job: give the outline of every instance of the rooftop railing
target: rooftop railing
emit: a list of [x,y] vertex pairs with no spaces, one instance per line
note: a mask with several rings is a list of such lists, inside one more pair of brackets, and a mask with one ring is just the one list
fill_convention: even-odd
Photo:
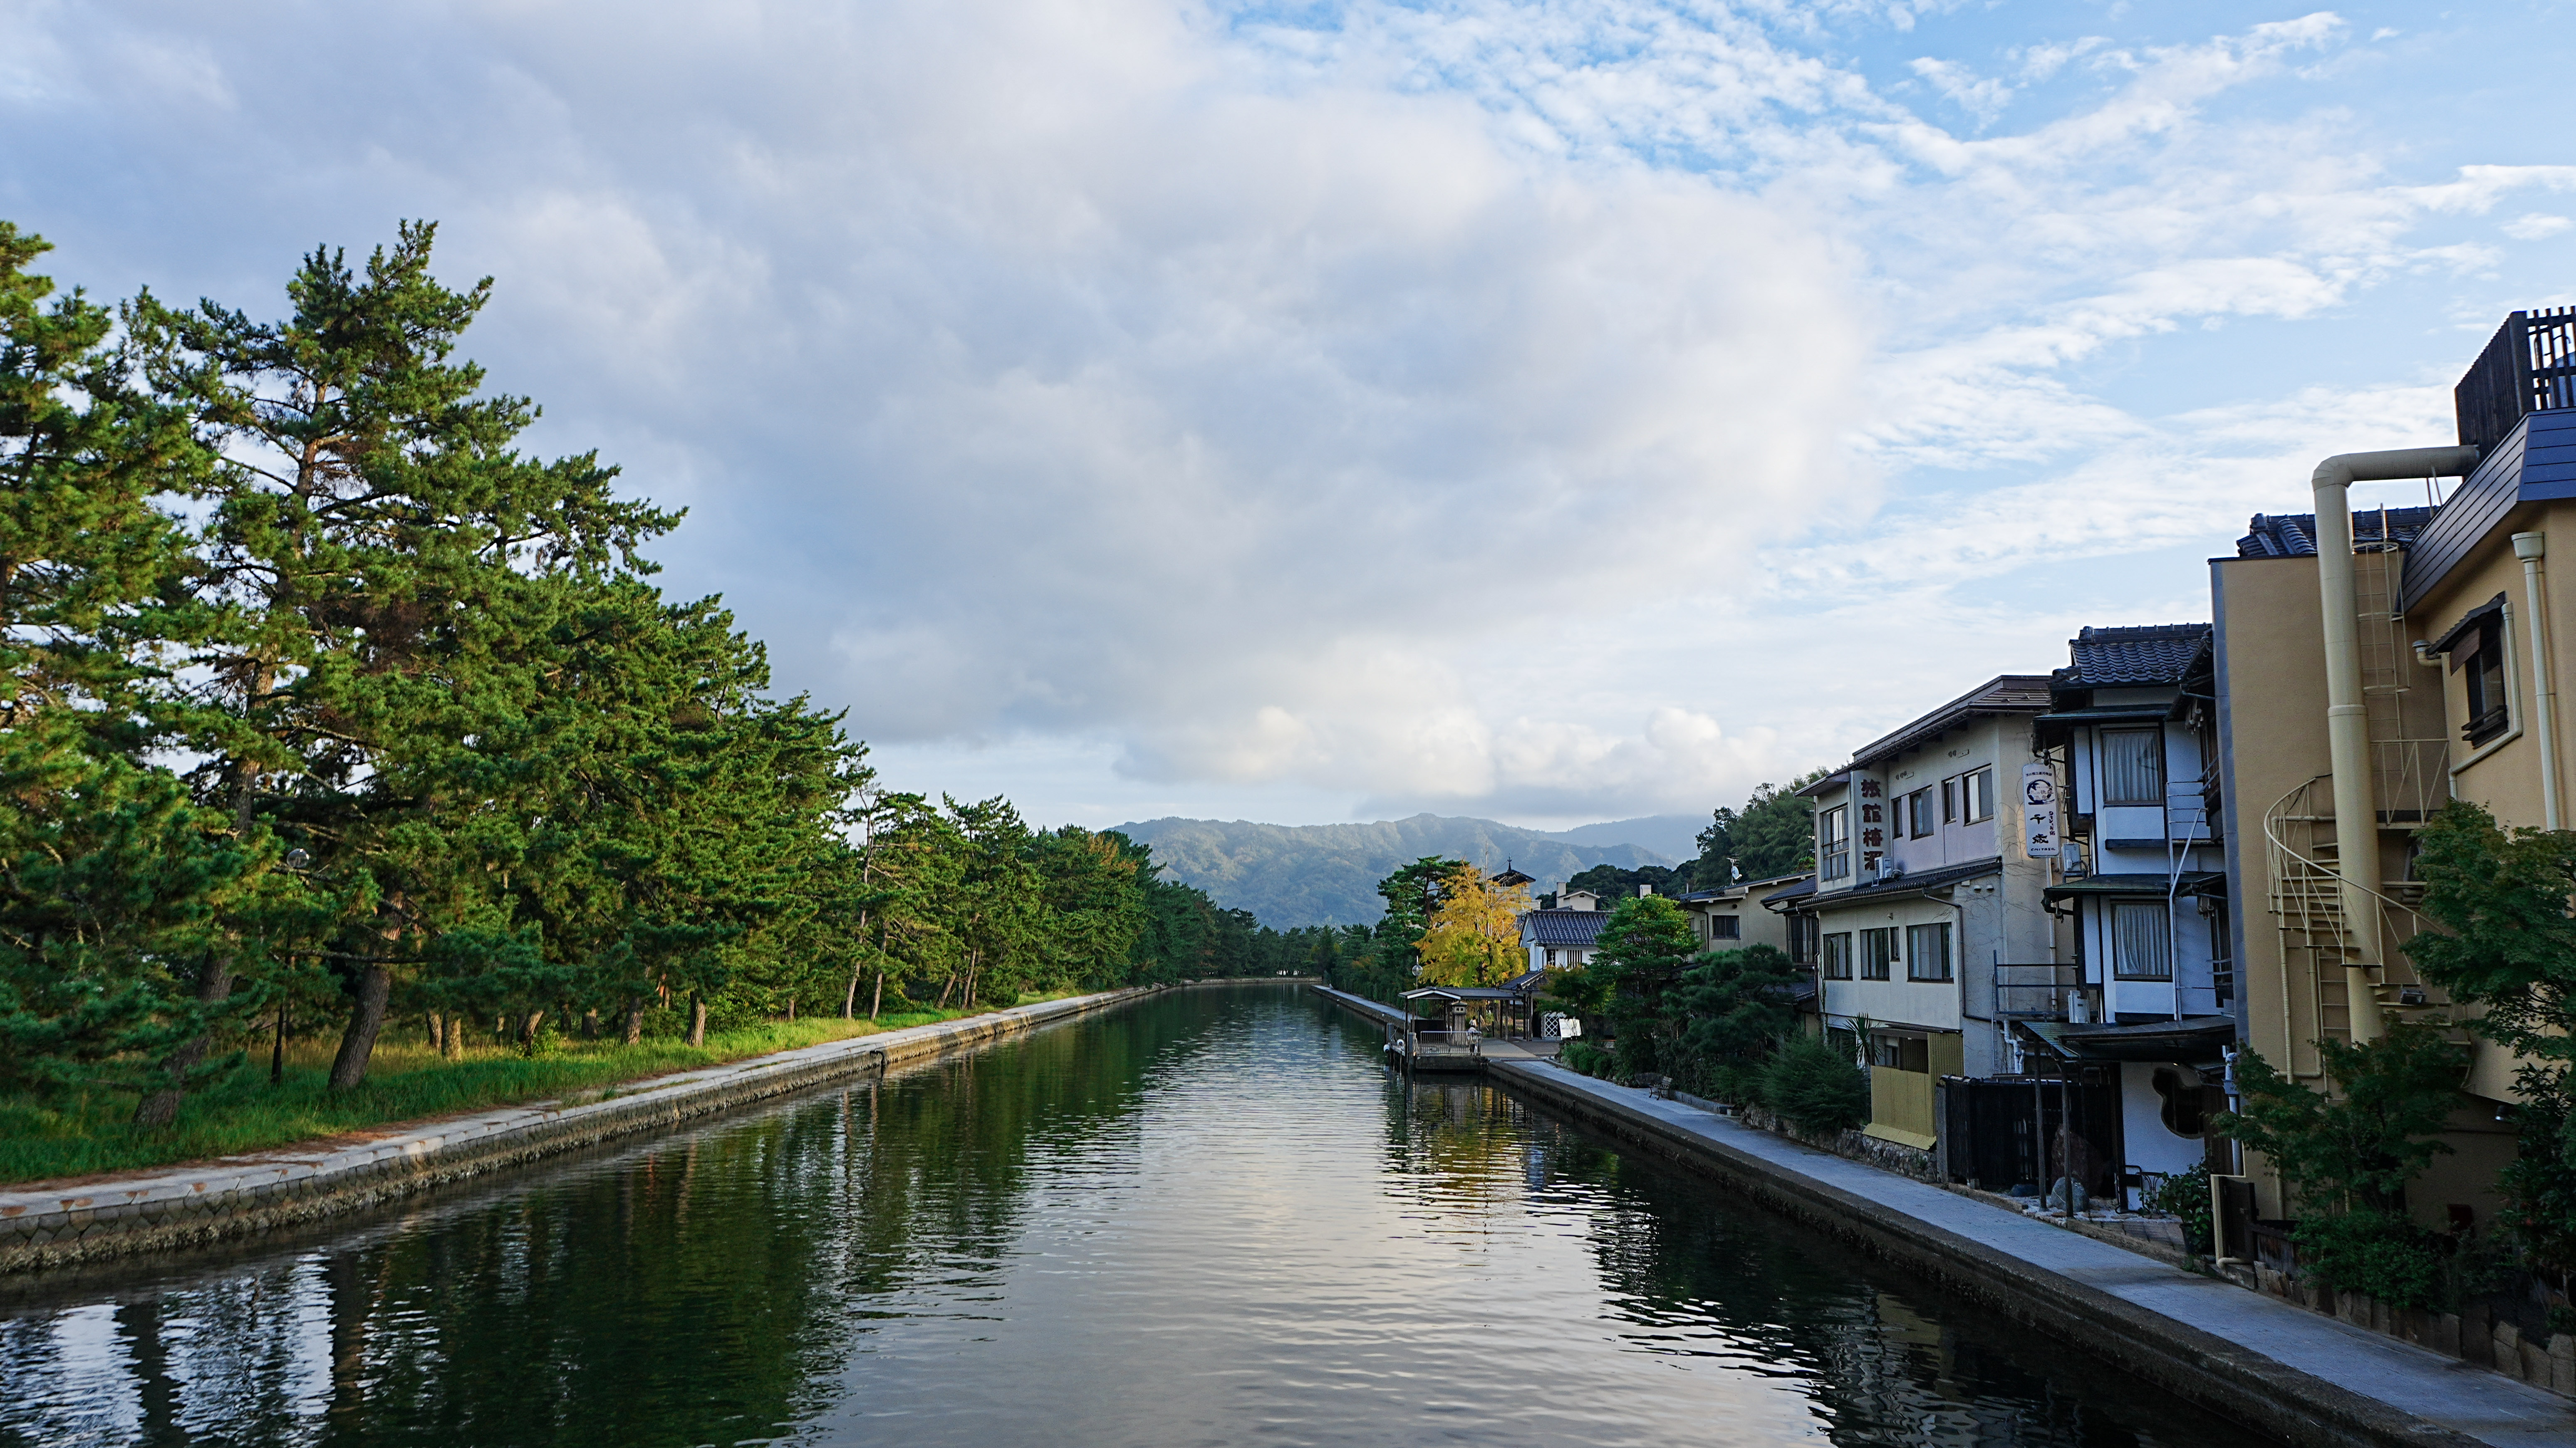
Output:
[[2524,415],[2535,411],[2576,407],[2576,305],[2512,312],[2455,388],[2455,408],[2459,443],[2487,450],[2503,440]]

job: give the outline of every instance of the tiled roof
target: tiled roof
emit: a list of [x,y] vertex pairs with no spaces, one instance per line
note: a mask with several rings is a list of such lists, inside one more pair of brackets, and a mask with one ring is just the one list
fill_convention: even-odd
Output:
[[1845,890],[1819,893],[1810,903],[1816,910],[1835,910],[1849,905],[1953,884],[1963,880],[2000,873],[2002,866],[2001,856],[1996,856],[1968,862],[1919,870],[1873,882],[1860,884]]
[[[2250,520],[2248,534],[2237,541],[2238,556],[2243,558],[2309,556],[2316,554],[2315,515],[2257,515]],[[2423,507],[2384,509],[2388,533],[2401,545],[2411,545],[2420,531],[2432,521],[2434,509]],[[2356,543],[2372,543],[2381,540],[2382,509],[2356,509],[2352,516]]]
[[2001,675],[1854,752],[1852,767],[1865,767],[1932,739],[1982,715],[2019,712],[2040,713],[2050,708],[2049,677],[2045,675]]
[[2211,640],[2212,625],[2200,623],[2087,628],[2069,642],[2072,665],[2053,672],[2052,682],[2058,689],[2087,689],[2118,686],[2180,684]]
[[1557,948],[1570,947],[1589,948],[1596,945],[1610,912],[1585,910],[1543,909],[1524,913],[1521,918],[1523,944]]

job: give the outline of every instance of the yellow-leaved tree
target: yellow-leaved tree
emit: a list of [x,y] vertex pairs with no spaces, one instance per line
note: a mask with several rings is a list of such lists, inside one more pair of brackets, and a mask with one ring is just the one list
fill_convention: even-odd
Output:
[[1533,906],[1525,885],[1497,886],[1474,866],[1461,866],[1442,879],[1439,901],[1418,944],[1420,966],[1418,985],[1494,986],[1525,972],[1527,957],[1519,938],[1519,917]]

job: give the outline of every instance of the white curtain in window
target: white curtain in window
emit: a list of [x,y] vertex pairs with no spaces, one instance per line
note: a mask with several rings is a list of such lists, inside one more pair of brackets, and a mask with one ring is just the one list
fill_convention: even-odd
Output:
[[2113,805],[2163,804],[2161,730],[2138,730],[2107,731],[2102,735],[2101,762],[2104,803]]
[[2170,979],[2172,974],[2170,942],[2166,909],[2162,903],[2115,903],[2112,910],[2112,951],[2116,974],[2123,978]]

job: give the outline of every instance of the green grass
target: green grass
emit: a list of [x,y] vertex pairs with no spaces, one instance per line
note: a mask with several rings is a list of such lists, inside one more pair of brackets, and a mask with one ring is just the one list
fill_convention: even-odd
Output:
[[[136,1093],[104,1091],[45,1102],[23,1096],[0,1096],[0,1183],[13,1184],[131,1170],[243,1153],[442,1116],[547,1099],[594,1099],[628,1083],[860,1035],[964,1017],[970,1012],[951,1010],[884,1015],[876,1024],[830,1018],[777,1021],[708,1034],[705,1046],[694,1049],[678,1039],[649,1039],[637,1045],[558,1038],[541,1055],[523,1056],[514,1048],[470,1045],[460,1061],[444,1061],[419,1037],[379,1040],[364,1086],[343,1095],[327,1091],[327,1075],[336,1039],[290,1041],[282,1083],[268,1082],[264,1051],[229,1080],[190,1095],[172,1127],[147,1131],[130,1125]],[[1077,993],[1069,991],[1023,997],[1027,1004]]]

